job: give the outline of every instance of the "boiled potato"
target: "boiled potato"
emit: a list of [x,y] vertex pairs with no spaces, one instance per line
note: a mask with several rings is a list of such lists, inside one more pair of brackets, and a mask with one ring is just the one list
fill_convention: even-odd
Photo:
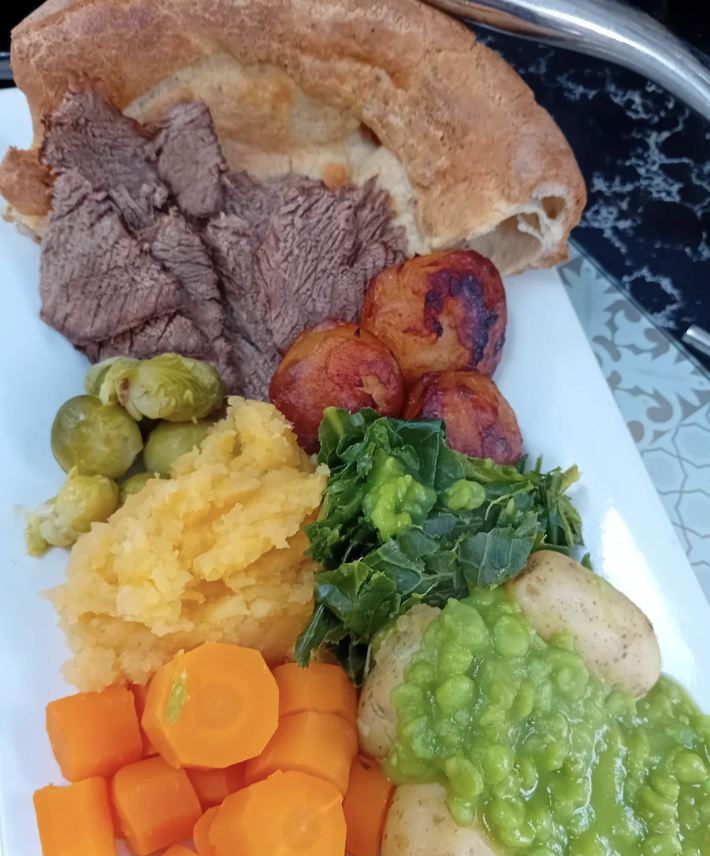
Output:
[[513,592],[536,631],[544,640],[558,632],[571,632],[576,636],[579,652],[588,668],[608,685],[625,689],[640,698],[654,686],[660,675],[661,661],[659,646],[650,621],[629,599],[603,579],[570,558],[554,551],[541,551],[532,554],[523,573],[506,584]]
[[448,444],[450,448],[476,458],[488,458],[499,464],[515,464],[522,454],[522,439],[514,411],[493,382],[486,376],[474,371],[444,371],[424,374],[409,391],[403,414],[405,419],[443,419],[446,425]]
[[360,697],[358,719],[360,746],[364,754],[381,760],[387,756],[396,736],[397,714],[390,700],[391,689],[403,682],[404,669],[418,649],[424,629],[441,611],[437,608],[421,604],[414,607],[398,619],[394,628],[383,642],[377,654],[375,665],[367,677]]
[[474,251],[444,251],[411,259],[403,264],[387,268],[370,282],[366,295],[361,318],[361,325],[380,339],[394,354],[407,384],[411,384],[424,374],[431,371],[474,370],[491,377],[500,360],[507,320],[505,291],[498,271],[490,261]]
[[399,368],[388,348],[372,334],[356,325],[336,320],[328,320],[301,333],[289,350],[274,375],[269,390],[271,401],[293,425],[301,446],[308,453],[318,452],[318,431],[325,407],[334,406],[356,412],[365,407],[371,407],[382,416],[395,417],[401,415],[404,399],[404,386]]
[[426,784],[404,785],[397,788],[387,816],[381,852],[383,856],[496,856],[482,833],[474,827],[458,827],[452,817],[447,806],[446,792],[442,784]]

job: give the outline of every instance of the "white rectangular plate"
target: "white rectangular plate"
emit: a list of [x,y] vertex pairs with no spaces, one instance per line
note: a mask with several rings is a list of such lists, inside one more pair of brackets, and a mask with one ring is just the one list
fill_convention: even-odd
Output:
[[[516,411],[528,452],[534,457],[543,453],[545,468],[578,464],[583,478],[571,494],[583,518],[585,536],[595,569],[636,602],[652,620],[661,644],[664,669],[687,687],[705,711],[710,711],[710,607],[695,578],[610,393],[556,272],[536,271],[506,281],[510,319],[504,355],[495,380]],[[68,554],[56,549],[40,560],[27,557],[23,536],[24,512],[55,494],[64,478],[50,451],[49,432],[55,412],[66,399],[82,392],[86,359],[39,319],[39,247],[0,221],[0,541],[3,550],[0,619],[0,850],[3,856],[40,856],[32,799],[34,789],[62,781],[44,730],[44,707],[49,700],[72,692],[59,673],[68,653],[50,605],[38,592],[61,581]],[[0,157],[9,145],[27,147],[32,138],[26,101],[17,90],[0,93]]]

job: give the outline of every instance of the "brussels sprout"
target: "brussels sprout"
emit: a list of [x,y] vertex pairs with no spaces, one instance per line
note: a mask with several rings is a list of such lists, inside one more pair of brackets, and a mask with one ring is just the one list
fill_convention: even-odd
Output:
[[127,479],[120,485],[119,492],[119,505],[122,506],[125,502],[128,496],[136,494],[140,492],[149,480],[156,479],[158,476],[153,472],[142,472],[134,475]]
[[60,408],[54,421],[51,433],[51,447],[56,460],[66,472],[75,466],[84,475],[101,475],[116,479],[125,474],[142,448],[143,443],[140,431],[136,423],[123,408],[115,405],[104,405],[99,398],[88,395],[73,397]]
[[52,546],[68,547],[75,543],[80,535],[89,531],[93,522],[105,522],[118,506],[119,491],[115,481],[100,475],[82,475],[74,467],[57,495],[28,516],[26,535],[28,551],[33,556],[39,556]]
[[119,363],[126,368],[138,362],[138,360],[131,358],[118,356],[109,358],[92,366],[88,371],[85,377],[85,390],[87,394],[94,396],[99,396],[101,387],[104,381],[109,368]]
[[214,423],[204,420],[196,423],[190,422],[179,423],[171,422],[162,422],[151,433],[146,443],[143,458],[147,470],[158,474],[163,478],[170,478],[174,462],[183,455],[191,451],[195,446],[199,447]]
[[134,419],[139,420],[144,416],[176,422],[183,422],[204,417],[221,405],[223,399],[220,377],[216,369],[210,364],[170,353],[126,366],[120,360],[108,367],[99,393],[104,404],[117,403],[125,407]]

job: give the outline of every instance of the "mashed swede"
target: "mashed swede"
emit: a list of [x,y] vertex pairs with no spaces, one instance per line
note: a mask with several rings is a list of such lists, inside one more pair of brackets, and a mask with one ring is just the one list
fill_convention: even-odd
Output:
[[311,614],[314,562],[302,554],[309,542],[301,528],[318,510],[327,477],[327,467],[315,468],[299,449],[289,424],[272,405],[232,397],[226,418],[215,426],[198,451],[191,452],[176,463],[170,481],[151,480],[105,523],[94,525],[91,532],[81,537],[72,550],[65,583],[48,592],[75,657],[64,666],[67,679],[81,690],[97,690],[117,681],[145,682],[156,669],[182,649],[188,649],[210,639],[258,648],[270,660],[280,660],[291,652],[297,635]]

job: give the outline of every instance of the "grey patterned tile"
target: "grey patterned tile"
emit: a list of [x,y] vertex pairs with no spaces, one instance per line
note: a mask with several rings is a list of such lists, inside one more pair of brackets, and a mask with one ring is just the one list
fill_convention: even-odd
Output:
[[606,379],[704,591],[710,600],[710,377],[678,347],[672,339],[659,329],[591,261],[574,251],[569,262],[558,269]]

